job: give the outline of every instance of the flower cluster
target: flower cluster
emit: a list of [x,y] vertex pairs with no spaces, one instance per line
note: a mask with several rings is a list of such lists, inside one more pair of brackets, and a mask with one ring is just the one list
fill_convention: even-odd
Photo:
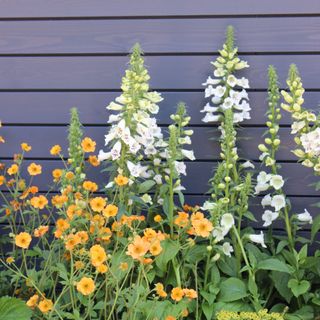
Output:
[[292,128],[291,132],[295,137],[295,141],[298,147],[298,148],[292,151],[302,162],[302,165],[313,168],[316,174],[320,174],[320,146],[319,141],[320,135],[319,120],[314,112],[304,109],[302,106],[304,102],[303,96],[304,90],[303,85],[296,66],[293,63],[290,67],[289,74],[287,81],[289,92],[282,90],[281,93],[285,101],[281,106],[285,110],[291,113],[291,116],[293,120],[291,127]]
[[249,98],[245,89],[249,88],[249,80],[243,77],[239,79],[234,74],[235,72],[249,67],[247,62],[239,59],[237,55],[238,49],[234,47],[233,32],[233,28],[229,25],[227,32],[227,40],[220,52],[220,56],[211,64],[215,67],[214,74],[215,78],[214,79],[209,76],[207,80],[203,85],[206,86],[205,93],[205,98],[210,98],[211,102],[216,106],[212,106],[209,101],[200,112],[207,113],[202,120],[204,122],[219,122],[221,115],[226,110],[231,109],[233,112],[233,120],[236,124],[246,119],[250,119],[250,111],[251,109],[248,102]]
[[[130,60],[130,68],[126,72],[121,84],[122,94],[116,100],[108,105],[107,109],[116,113],[110,114],[108,122],[111,126],[108,133],[105,136],[105,145],[109,147],[110,151],[106,152],[100,150],[98,157],[99,161],[111,160],[116,166],[116,173],[130,178],[128,184],[132,189],[143,180],[150,179],[160,182],[160,177],[152,165],[141,162],[144,160],[148,160],[156,166],[159,165],[162,159],[161,154],[161,149],[167,146],[163,139],[163,135],[155,117],[159,110],[157,103],[161,102],[163,99],[159,93],[155,91],[149,92],[149,86],[148,81],[150,77],[147,70],[144,66],[144,62],[139,45],[135,45]],[[113,176],[106,188],[112,188],[114,185]],[[131,199],[122,199],[130,206],[132,203]]]

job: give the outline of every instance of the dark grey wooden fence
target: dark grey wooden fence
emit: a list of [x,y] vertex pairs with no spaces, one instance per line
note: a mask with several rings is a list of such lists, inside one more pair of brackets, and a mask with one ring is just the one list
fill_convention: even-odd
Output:
[[[140,42],[145,52],[147,65],[152,78],[151,86],[162,93],[165,99],[161,106],[159,121],[161,125],[166,125],[176,103],[181,100],[187,103],[192,119],[191,125],[195,132],[193,139],[197,161],[188,164],[189,174],[185,182],[187,189],[187,201],[191,203],[202,203],[207,188],[207,181],[219,157],[218,144],[208,138],[217,136],[216,129],[201,123],[199,111],[204,102],[202,83],[212,71],[210,63],[223,43],[226,26],[231,24],[235,27],[237,42],[243,59],[247,60],[252,67],[243,73],[251,82],[250,96],[252,108],[252,119],[244,124],[239,133],[242,138],[239,143],[241,155],[257,161],[259,154],[256,147],[264,130],[266,104],[267,66],[272,63],[278,69],[282,86],[284,86],[289,64],[294,62],[299,66],[306,90],[306,106],[316,109],[320,98],[320,0],[281,0],[275,1],[239,0],[225,1],[201,0],[143,0],[139,1],[121,0],[114,1],[98,0],[28,0],[1,0],[0,5],[0,117],[6,126],[0,131],[9,143],[0,149],[0,157],[5,163],[10,160],[23,140],[33,145],[27,161],[36,161],[44,166],[44,174],[37,179],[42,191],[47,190],[53,168],[59,167],[59,161],[50,157],[49,150],[51,145],[59,143],[66,147],[66,127],[69,117],[69,108],[77,106],[87,134],[97,140],[99,147],[103,145],[107,116],[105,106],[118,95],[121,77],[126,67],[128,52],[135,42]],[[319,200],[319,193],[309,184],[315,181],[311,171],[295,163],[295,157],[289,152],[293,148],[289,118],[284,114],[280,131],[283,143],[279,156],[283,173],[288,179],[286,189],[298,213],[306,207],[315,214],[318,210],[309,206]],[[104,177],[96,170],[92,169],[91,175],[96,177],[102,184]],[[258,218],[262,210],[252,207]]]

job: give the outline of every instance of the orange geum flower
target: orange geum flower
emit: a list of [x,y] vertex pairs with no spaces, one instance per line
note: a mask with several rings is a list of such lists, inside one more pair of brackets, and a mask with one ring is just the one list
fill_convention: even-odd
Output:
[[8,175],[13,175],[17,173],[19,169],[18,165],[16,164],[12,164],[7,170]]
[[150,228],[146,228],[144,231],[144,237],[149,241],[153,240],[157,238],[157,232]]
[[27,169],[29,174],[32,176],[34,176],[38,175],[42,173],[42,169],[41,165],[38,165],[34,163],[31,163],[28,167]]
[[55,169],[52,171],[52,175],[54,179],[55,182],[59,181],[61,177],[63,172],[62,169],[57,169],[59,168]]
[[117,185],[120,186],[124,186],[128,184],[129,180],[128,178],[122,175],[118,175],[114,180]]
[[105,241],[109,241],[112,235],[112,232],[110,228],[108,227],[104,227],[99,230],[99,236],[100,240]]
[[10,256],[6,258],[6,263],[11,264],[15,262],[15,261],[14,257]]
[[41,237],[47,233],[49,229],[49,226],[39,226],[36,230],[35,228],[34,235],[36,237]]
[[102,274],[106,273],[108,270],[108,266],[104,264],[99,265],[96,269],[97,271],[98,272]]
[[188,226],[189,222],[189,215],[187,213],[183,212],[178,212],[178,217],[175,218],[174,223],[178,226],[184,228]]
[[172,289],[171,294],[171,298],[176,301],[178,301],[182,300],[183,296],[184,296],[184,292],[182,288],[178,287],[176,287]]
[[90,155],[88,159],[88,161],[92,166],[96,167],[100,165],[100,162],[97,157],[98,156]]
[[192,223],[193,228],[194,226],[195,235],[200,236],[205,238],[209,236],[211,231],[213,230],[213,226],[211,222],[208,219],[204,218],[200,220],[194,220]]
[[72,171],[68,171],[70,172],[67,172],[65,176],[68,180],[72,180],[74,177],[74,173]]
[[173,315],[169,315],[164,319],[167,320],[176,320],[176,317],[172,316]]
[[84,152],[93,152],[95,151],[96,143],[96,142],[91,139],[92,138],[86,137],[82,140],[81,145]]
[[52,310],[53,306],[53,302],[49,299],[43,299],[38,305],[39,310],[43,313],[47,313]]
[[61,150],[61,146],[59,145],[54,145],[50,150],[50,154],[52,155],[56,155],[60,154]]
[[167,297],[167,293],[164,291],[164,287],[162,283],[156,283],[155,286],[156,292],[159,297],[165,298]]
[[189,289],[185,288],[187,289],[183,289],[184,294],[186,298],[191,299],[196,299],[198,297],[197,292],[193,289]]
[[4,184],[6,180],[4,176],[2,174],[0,177],[0,186]]
[[91,294],[93,293],[95,289],[95,284],[93,279],[87,277],[83,277],[77,284],[77,290],[82,294],[86,296]]
[[116,216],[118,212],[118,207],[112,204],[107,205],[105,208],[104,208],[102,212],[105,217],[107,217],[107,218]]
[[128,249],[126,253],[126,254],[131,256],[133,259],[140,260],[146,254],[149,249],[150,245],[148,241],[144,239],[139,236],[136,236],[131,244],[128,245]]
[[106,200],[104,198],[100,197],[96,197],[90,200],[90,205],[93,211],[99,212],[103,211],[104,208],[106,204]]
[[159,255],[162,251],[162,248],[159,240],[156,240],[152,242],[149,249],[150,253],[154,256],[155,256]]
[[42,209],[40,210],[44,209],[44,208],[48,203],[48,201],[46,197],[42,195],[39,195],[41,196],[31,198],[30,201],[31,205],[35,208],[38,209]]
[[39,191],[38,187],[36,186],[31,186],[29,189],[30,193],[35,194]]
[[83,184],[83,188],[88,191],[93,192],[97,191],[98,189],[98,185],[95,183],[91,181],[84,181]]
[[26,303],[26,304],[28,307],[33,309],[34,308],[37,306],[39,299],[39,295],[35,294],[36,295],[31,296],[27,302]]
[[61,218],[56,221],[56,225],[57,229],[61,230],[62,232],[67,230],[70,226],[70,224],[64,219]]
[[159,223],[160,221],[161,223],[162,219],[161,215],[157,214],[159,215],[157,215],[154,217],[154,221]]
[[72,251],[77,245],[81,243],[81,239],[78,235],[74,234],[70,234],[69,236],[68,234],[65,244],[65,246],[67,250]]
[[64,195],[56,195],[52,197],[51,201],[54,206],[58,208],[60,208],[68,201],[68,197]]
[[85,231],[79,231],[75,234],[80,238],[82,244],[86,243],[88,241],[89,237],[87,232]]
[[101,265],[107,260],[107,256],[105,250],[102,246],[98,245],[95,245],[90,248],[90,254],[91,264],[96,267],[100,266]]
[[16,246],[17,246],[24,249],[28,249],[29,246],[32,240],[32,238],[29,233],[25,232],[22,232],[15,236],[15,242]]
[[21,149],[26,152],[27,152],[31,151],[32,147],[26,143],[21,143]]
[[196,220],[200,220],[204,219],[204,215],[203,213],[198,211],[199,212],[192,213],[191,215],[191,219],[190,217],[191,222],[195,221]]

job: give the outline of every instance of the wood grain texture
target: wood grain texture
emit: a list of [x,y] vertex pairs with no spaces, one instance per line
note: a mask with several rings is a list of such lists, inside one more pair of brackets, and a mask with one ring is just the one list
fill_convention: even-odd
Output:
[[[112,89],[119,88],[122,76],[127,65],[128,57],[84,57],[0,57],[0,90],[17,89]],[[201,83],[205,81],[208,75],[212,75],[210,62],[214,58],[210,56],[182,56],[178,58],[174,56],[151,56],[146,58],[146,64],[149,68],[151,76],[151,87],[158,89],[202,89]],[[250,56],[242,55],[243,59],[248,61],[253,67],[238,73],[239,77],[244,76],[250,79],[252,89],[265,89],[267,85],[267,71],[268,65],[272,64],[278,69],[280,82],[284,87],[288,69],[291,63],[296,63],[304,80],[304,87],[310,89],[320,89],[320,80],[319,76],[320,66],[320,55],[307,55],[292,55]]]
[[319,34],[320,22],[320,17],[295,17],[269,18],[249,18],[191,19],[123,20],[78,20],[22,21],[0,21],[0,29],[2,33],[0,44],[0,54],[18,54],[91,53],[127,53],[135,43],[139,41],[145,53],[190,53],[217,52],[224,40],[225,29],[230,24],[234,26],[236,31],[237,44],[242,52],[309,52],[320,51],[320,38]]
[[[104,108],[119,95],[119,92],[0,92],[0,107],[1,115],[0,117],[4,124],[65,124],[69,122],[69,118],[70,108],[74,106],[78,108],[82,123],[87,124],[96,124],[105,125],[109,115],[109,111]],[[171,121],[169,117],[175,110],[176,106],[179,101],[184,101],[187,105],[192,125],[204,125],[201,121],[203,115],[199,112],[206,103],[204,96],[204,92],[161,92],[164,99],[159,105],[160,109],[158,116],[158,120],[159,124],[167,124]],[[250,92],[249,96],[252,109],[251,114],[251,120],[246,120],[242,125],[264,125],[266,120],[265,114],[267,106],[267,92]],[[320,102],[320,92],[306,92],[304,96],[306,108],[316,110]],[[290,116],[287,112],[282,112],[283,116],[281,120],[281,125],[287,125],[291,124]]]
[[[49,151],[53,145],[58,144],[62,146],[64,154],[67,155],[67,126],[57,126],[49,127],[43,126],[29,127],[4,126],[1,131],[1,134],[8,143],[1,146],[1,158],[10,157],[21,151],[20,146],[21,142],[28,142],[34,148],[25,155],[29,158],[52,158]],[[220,148],[218,139],[220,135],[218,128],[202,127],[192,127],[194,134],[192,137],[192,146],[197,160],[208,160],[219,159]],[[240,128],[238,132],[238,146],[239,154],[242,158],[247,159],[257,160],[261,153],[257,148],[258,144],[263,142],[263,135],[266,130],[265,128]],[[278,161],[297,160],[296,156],[291,151],[296,147],[290,132],[291,128],[281,128],[279,132],[282,144],[277,154]],[[89,136],[97,142],[97,151],[104,148],[104,137],[108,129],[104,127],[84,127],[84,136]],[[163,127],[163,132],[166,137],[167,129]],[[43,140],[38,138],[43,136]]]
[[[311,170],[303,167],[299,164],[293,163],[283,163],[280,171],[283,176],[288,179],[285,187],[285,191],[288,195],[297,196],[319,196],[319,192],[315,190],[311,184],[319,180],[315,177],[314,177]],[[218,162],[214,161],[206,162],[199,161],[195,162],[187,162],[187,169],[188,175],[182,179],[182,183],[186,188],[186,193],[189,194],[205,195],[209,188],[208,180],[212,175]],[[39,186],[39,189],[43,191],[47,191],[49,186],[52,182],[52,170],[56,168],[62,168],[64,167],[62,162],[58,160],[25,160],[22,170],[22,175],[27,178],[27,167],[32,161],[42,165],[43,169],[43,173],[39,176],[36,176],[33,181],[34,184]],[[106,173],[100,173],[101,168],[88,166],[87,178],[96,181],[100,186],[104,186],[108,182],[108,177]],[[12,162],[8,160],[2,162],[7,165]]]
[[121,0],[115,1],[107,0],[57,0],[53,1],[47,0],[29,0],[27,5],[24,0],[11,0],[9,1],[1,0],[1,17],[77,17],[81,16],[92,17],[113,17],[158,16],[212,15],[216,16],[223,15],[287,14],[314,14],[320,12],[320,3],[316,0],[310,0],[303,2],[296,0],[286,1],[288,0],[271,0],[266,2],[253,0],[230,0],[223,2],[218,2],[210,0],[198,0],[196,3],[192,0],[177,0],[173,1],[165,0],[141,0],[135,1],[134,6],[130,0]]

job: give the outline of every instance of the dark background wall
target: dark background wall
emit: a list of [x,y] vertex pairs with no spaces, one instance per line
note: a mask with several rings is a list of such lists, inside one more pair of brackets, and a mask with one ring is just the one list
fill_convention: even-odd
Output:
[[[36,161],[44,166],[44,174],[37,179],[42,191],[46,192],[52,169],[61,166],[58,160],[52,158],[49,153],[50,146],[59,143],[66,147],[66,128],[69,118],[69,108],[77,106],[87,134],[98,141],[99,148],[103,146],[107,117],[105,106],[119,94],[120,82],[128,60],[127,55],[134,42],[140,42],[145,52],[146,60],[151,76],[151,86],[162,93],[165,99],[161,104],[159,123],[166,126],[176,103],[181,100],[187,103],[194,131],[193,144],[197,161],[188,164],[189,174],[184,183],[187,188],[187,202],[201,203],[208,188],[207,181],[219,157],[218,144],[208,138],[217,135],[214,127],[202,123],[199,111],[204,102],[202,83],[212,71],[210,63],[215,57],[224,40],[225,27],[231,23],[235,28],[237,41],[242,58],[248,61],[252,68],[243,73],[251,82],[250,97],[252,109],[252,119],[244,123],[239,133],[242,138],[239,143],[241,155],[252,160],[258,160],[257,144],[262,140],[261,135],[264,131],[266,105],[267,67],[270,63],[277,67],[282,87],[284,87],[289,63],[296,62],[304,79],[306,107],[316,109],[320,100],[320,1],[283,0],[261,1],[254,0],[230,1],[196,0],[145,0],[141,1],[125,0],[108,1],[56,0],[1,0],[0,5],[0,118],[4,123],[1,133],[9,143],[0,148],[0,158],[6,162],[10,160],[15,152],[19,152],[19,145],[23,140],[28,142],[34,147],[28,155],[28,162]],[[282,173],[288,178],[286,189],[298,213],[306,207],[315,215],[318,210],[309,205],[319,200],[319,193],[309,184],[315,181],[311,171],[295,163],[295,156],[289,152],[293,147],[289,119],[286,114],[282,120],[280,131],[283,143],[278,157],[282,165]],[[102,183],[105,178],[96,171],[91,173]],[[260,217],[261,209],[253,206],[253,211]]]

